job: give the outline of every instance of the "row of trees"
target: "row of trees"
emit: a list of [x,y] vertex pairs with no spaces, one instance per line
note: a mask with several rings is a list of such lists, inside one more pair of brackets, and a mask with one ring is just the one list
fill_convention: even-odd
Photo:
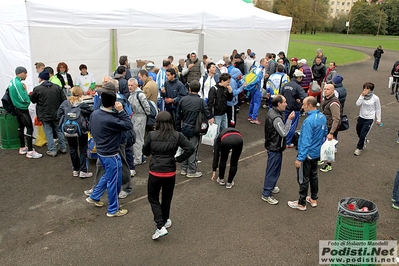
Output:
[[276,0],[271,8],[270,1],[264,0],[257,0],[254,4],[258,7],[279,14],[292,17],[293,20],[291,32],[296,33],[305,33],[309,32],[314,33],[319,30],[337,32],[347,32],[348,28],[345,23],[349,20],[349,33],[364,34],[372,34],[399,35],[399,0],[384,0],[380,1],[374,0],[358,0],[353,6],[349,14],[340,14],[335,18],[331,18],[329,14],[330,6],[328,0]]

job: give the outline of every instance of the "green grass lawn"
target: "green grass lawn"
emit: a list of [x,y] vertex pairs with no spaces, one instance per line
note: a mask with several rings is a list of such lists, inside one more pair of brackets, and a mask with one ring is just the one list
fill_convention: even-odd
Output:
[[290,41],[298,41],[321,42],[332,43],[349,45],[366,47],[375,48],[380,45],[385,49],[399,51],[399,36],[384,36],[362,35],[356,35],[348,34],[350,35],[343,34],[323,33],[313,35],[309,34],[290,34]]
[[[367,59],[368,56],[372,56],[372,54],[368,55],[348,49],[340,48],[329,46],[329,43],[375,48],[380,45],[385,49],[399,51],[399,36],[384,36],[362,35],[351,35],[327,33],[319,33],[314,35],[308,34],[291,34],[288,52],[288,58],[296,57],[299,59],[303,58],[307,59],[309,65],[311,65],[316,54],[316,49],[321,48],[327,57],[327,65],[332,61],[336,62],[337,65],[342,65],[361,61]],[[321,44],[313,44],[314,42],[325,43],[325,45]]]
[[321,48],[323,52],[327,57],[327,67],[330,61],[334,61],[338,66],[356,62],[364,60],[369,56],[362,53],[347,49],[334,47],[326,45],[321,45],[311,44],[304,42],[296,42],[291,39],[289,45],[288,53],[287,58],[297,57],[299,60],[304,58],[308,61],[308,65],[311,66],[314,58],[316,54],[316,49]]

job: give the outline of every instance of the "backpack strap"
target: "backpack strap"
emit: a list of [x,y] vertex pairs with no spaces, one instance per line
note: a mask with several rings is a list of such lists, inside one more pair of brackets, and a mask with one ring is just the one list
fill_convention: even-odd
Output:
[[136,94],[137,99],[144,112],[144,114],[146,114],[147,115],[143,106],[139,98],[139,93],[143,93],[140,91],[139,90]]

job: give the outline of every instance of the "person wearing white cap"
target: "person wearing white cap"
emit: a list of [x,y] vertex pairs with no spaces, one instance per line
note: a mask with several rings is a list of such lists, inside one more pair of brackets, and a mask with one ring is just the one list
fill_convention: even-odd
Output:
[[307,77],[303,77],[300,83],[299,83],[301,86],[305,91],[307,94],[312,78],[312,72],[311,68],[307,65],[307,61],[306,59],[302,59],[298,61],[298,63],[300,68],[298,69]]
[[293,137],[295,133],[299,120],[303,100],[308,96],[300,85],[300,83],[305,76],[300,70],[296,69],[293,74],[291,81],[283,85],[281,89],[280,94],[284,96],[287,102],[287,106],[285,110],[285,114],[284,121],[286,121],[291,112],[295,112],[295,116],[292,120],[291,126],[289,131],[286,137],[286,142],[287,148],[293,148],[294,146],[293,141]]
[[244,61],[245,71],[244,75],[245,74],[249,73],[251,69],[256,67],[256,54],[254,52],[250,52],[249,57],[247,57]]
[[221,74],[224,73],[228,73],[228,71],[225,65],[226,64],[224,60],[219,60],[216,64]]
[[187,79],[187,83],[189,83],[193,80],[198,80],[205,75],[205,69],[203,64],[197,57],[197,53],[195,50],[190,53],[190,58],[188,58],[185,65],[183,70],[182,71],[182,75],[186,76]]
[[148,72],[148,76],[153,78],[153,79],[156,83],[157,75],[154,71],[155,67],[155,66],[152,62],[148,62],[145,67]]

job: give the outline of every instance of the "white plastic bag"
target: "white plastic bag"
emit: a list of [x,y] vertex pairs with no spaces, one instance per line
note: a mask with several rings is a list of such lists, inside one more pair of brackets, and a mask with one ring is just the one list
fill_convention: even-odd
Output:
[[207,145],[213,146],[214,145],[214,141],[217,136],[218,132],[218,125],[215,123],[211,124],[213,125],[209,125],[209,127],[208,132],[204,135],[202,137],[201,143]]
[[389,89],[391,89],[393,82],[393,77],[391,77],[393,76],[389,77],[388,88]]
[[324,161],[333,162],[335,159],[335,146],[338,142],[338,141],[334,139],[330,141],[327,138],[326,140],[321,147],[320,156],[320,160]]

